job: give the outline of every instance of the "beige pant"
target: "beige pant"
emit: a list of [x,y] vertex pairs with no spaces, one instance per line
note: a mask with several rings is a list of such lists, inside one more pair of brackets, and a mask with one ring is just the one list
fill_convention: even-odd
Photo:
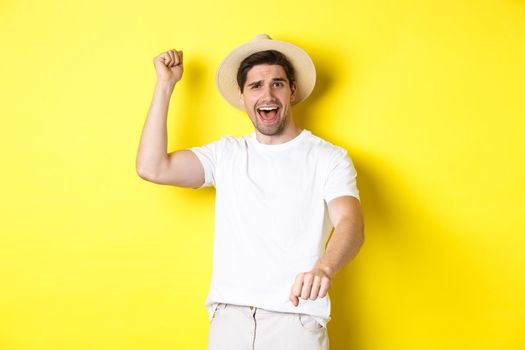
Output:
[[304,314],[276,312],[254,307],[228,304],[219,304],[210,323],[208,343],[208,350],[327,350],[329,345],[327,329],[318,323],[313,317]]

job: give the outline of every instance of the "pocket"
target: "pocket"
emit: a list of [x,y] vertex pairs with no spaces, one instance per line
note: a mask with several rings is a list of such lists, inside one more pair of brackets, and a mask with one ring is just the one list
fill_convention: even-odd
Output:
[[218,303],[216,304],[215,304],[211,320],[210,319],[210,323],[213,322],[214,319],[216,319],[219,313],[219,310],[226,308],[227,304],[222,303]]
[[306,329],[310,331],[321,331],[325,329],[325,327],[316,320],[313,316],[306,314],[298,314],[298,319],[300,324],[303,329]]
[[210,323],[214,321],[213,320],[216,318],[217,311],[218,309],[221,304],[220,303],[216,303],[218,304],[215,304],[212,315],[210,322]]

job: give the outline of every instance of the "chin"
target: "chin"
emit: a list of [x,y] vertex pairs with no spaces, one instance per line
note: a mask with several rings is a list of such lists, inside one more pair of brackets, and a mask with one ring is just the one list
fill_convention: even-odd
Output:
[[278,129],[276,130],[270,130],[258,128],[256,129],[262,134],[266,136],[273,136],[280,135],[282,132],[283,131]]
[[262,134],[268,136],[274,136],[282,134],[285,128],[287,123],[286,122],[282,122],[277,124],[269,126],[255,125],[255,128]]

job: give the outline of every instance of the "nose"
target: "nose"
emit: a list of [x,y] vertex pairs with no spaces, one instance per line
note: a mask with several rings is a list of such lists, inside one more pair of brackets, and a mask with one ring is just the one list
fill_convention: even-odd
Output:
[[262,95],[262,99],[264,100],[268,99],[270,100],[274,98],[273,89],[272,91],[271,86],[268,85],[263,87]]

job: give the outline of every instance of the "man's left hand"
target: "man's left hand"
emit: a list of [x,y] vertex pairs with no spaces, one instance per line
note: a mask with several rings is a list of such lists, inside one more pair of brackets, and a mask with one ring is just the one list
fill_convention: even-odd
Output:
[[319,297],[321,298],[326,296],[327,292],[331,285],[331,276],[321,268],[317,267],[310,271],[298,274],[292,287],[289,298],[296,307],[299,303],[299,297],[306,300],[306,299],[315,300]]

